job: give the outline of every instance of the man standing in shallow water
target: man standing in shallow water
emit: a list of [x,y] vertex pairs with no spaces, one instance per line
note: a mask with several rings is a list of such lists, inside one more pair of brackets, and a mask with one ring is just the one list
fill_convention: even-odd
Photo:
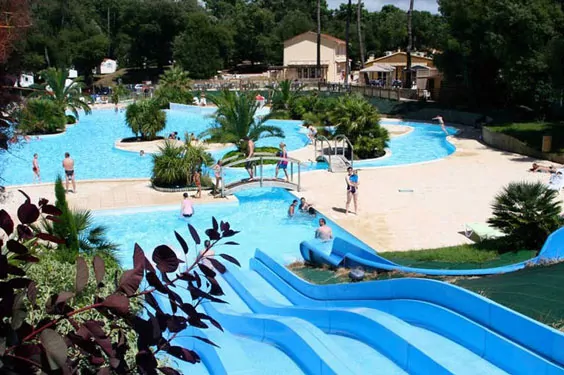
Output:
[[66,190],[68,193],[69,189],[69,181],[72,181],[73,190],[71,192],[76,193],[75,173],[74,172],[74,161],[71,157],[70,159],[70,155],[67,151],[65,154],[65,159],[64,159],[62,164],[65,172],[66,186]]

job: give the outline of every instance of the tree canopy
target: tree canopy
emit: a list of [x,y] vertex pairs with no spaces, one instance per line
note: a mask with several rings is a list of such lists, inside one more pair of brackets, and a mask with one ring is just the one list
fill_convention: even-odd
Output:
[[[81,75],[88,77],[104,57],[117,59],[121,67],[164,67],[176,61],[195,78],[206,78],[217,74],[217,70],[234,66],[242,62],[278,65],[282,63],[283,41],[301,33],[316,28],[316,2],[293,0],[192,0],[43,0],[32,4],[31,10],[33,24],[24,41],[17,46],[11,60],[16,70],[37,71],[50,67],[76,67]],[[363,28],[366,32],[366,51],[378,55],[386,51],[404,47],[406,43],[405,12],[393,6],[386,6],[379,12],[363,11]],[[440,43],[441,17],[427,12],[415,12],[414,16],[416,48],[436,47]],[[321,1],[322,31],[344,39],[346,13],[344,8],[330,10],[326,1]],[[356,33],[351,33],[351,56],[356,65],[360,55]],[[356,19],[352,19],[351,28],[356,29]]]
[[[256,65],[282,65],[283,41],[303,32],[317,29],[317,1],[284,0],[43,0],[31,2],[29,27],[21,41],[13,44],[14,49],[6,63],[5,70],[15,73],[26,71],[37,72],[48,67],[63,68],[74,66],[89,84],[93,70],[105,57],[117,59],[120,67],[147,69],[155,66],[161,73],[165,66],[178,65],[194,79],[212,78],[219,70],[235,67],[244,62]],[[444,74],[443,88],[453,88],[456,95],[440,95],[456,104],[496,107],[525,105],[545,115],[556,106],[561,110],[564,99],[564,75],[561,68],[564,58],[564,14],[560,0],[439,0],[440,15],[418,10],[412,13],[413,37],[413,50],[438,51],[434,55],[436,64]],[[407,48],[407,16],[405,11],[392,5],[384,5],[380,11],[369,11],[361,5],[360,14],[364,56],[380,56],[387,51]],[[345,40],[347,6],[344,0],[338,9],[329,9],[327,1],[321,1],[320,15],[322,32]],[[361,53],[358,32],[350,32],[349,53],[354,69],[359,66]],[[357,30],[357,16],[351,18],[350,30]]]

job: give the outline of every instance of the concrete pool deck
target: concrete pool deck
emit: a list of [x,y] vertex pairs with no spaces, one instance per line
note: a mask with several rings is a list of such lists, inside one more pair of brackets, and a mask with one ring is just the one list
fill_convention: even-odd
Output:
[[[346,196],[345,174],[335,174],[320,170],[303,174],[301,179],[303,191],[295,194],[304,197],[321,212],[375,249],[383,251],[397,251],[430,248],[472,243],[462,234],[464,223],[485,222],[491,215],[491,203],[495,195],[509,182],[520,181],[540,181],[548,183],[549,174],[528,172],[534,159],[520,155],[495,150],[481,143],[478,139],[480,133],[471,127],[459,127],[462,133],[448,138],[457,148],[456,152],[446,158],[426,163],[401,166],[360,169],[359,214],[344,215]],[[564,192],[558,197],[564,202]],[[400,190],[413,190],[413,192],[400,192]],[[551,164],[543,160],[542,164]]]
[[[490,203],[503,186],[512,181],[548,181],[549,175],[544,173],[531,173],[527,171],[535,159],[491,149],[478,141],[479,132],[470,127],[459,127],[460,133],[448,138],[457,148],[456,152],[444,159],[421,164],[363,169],[359,172],[360,182],[359,196],[360,210],[358,215],[344,215],[345,199],[345,173],[335,174],[320,170],[304,173],[301,178],[302,192],[295,194],[305,197],[320,211],[375,249],[383,251],[431,248],[461,244],[470,242],[461,232],[467,222],[485,222],[491,213]],[[181,193],[161,193],[151,189],[148,179],[133,179],[129,180],[91,181],[77,181],[77,194],[67,194],[70,206],[91,209],[105,209],[174,204],[180,204]],[[12,197],[0,205],[13,214],[23,200],[17,189],[22,189],[36,201],[42,196],[54,202],[53,184],[43,184],[7,187],[7,191],[12,193]],[[237,198],[215,199],[203,192],[201,200],[194,200],[195,204],[233,202]],[[305,161],[314,157],[312,146],[289,154]],[[414,190],[400,193],[400,189]],[[560,193],[560,199],[564,201],[564,193]]]
[[[159,192],[151,188],[150,179],[123,179],[125,180],[87,181],[77,181],[77,193],[67,193],[67,199],[71,207],[94,210],[101,210],[145,206],[158,206],[176,204],[180,205],[182,198],[182,193],[167,193]],[[35,204],[39,198],[47,198],[52,204],[55,200],[53,183],[7,187],[6,191],[10,193],[10,197],[0,205],[16,217],[17,208],[26,199],[16,190],[21,189],[29,195]],[[237,198],[233,196],[225,198],[213,198],[208,191],[203,190],[201,199],[193,199],[194,204],[221,203],[229,203],[236,202]],[[196,191],[189,191],[190,196],[194,195]]]

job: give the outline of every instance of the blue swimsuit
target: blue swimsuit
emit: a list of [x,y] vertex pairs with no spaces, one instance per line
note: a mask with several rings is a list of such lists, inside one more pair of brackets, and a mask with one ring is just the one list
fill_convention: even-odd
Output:
[[[348,185],[348,180],[347,182],[347,191],[349,191],[353,194],[355,194],[357,190],[356,187],[349,184]],[[349,179],[351,183],[358,183],[358,175],[354,174],[350,176]]]

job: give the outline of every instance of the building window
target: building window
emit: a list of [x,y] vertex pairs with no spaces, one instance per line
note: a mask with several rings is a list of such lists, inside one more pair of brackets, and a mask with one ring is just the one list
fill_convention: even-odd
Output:
[[325,76],[326,68],[322,67],[318,75],[317,68],[315,67],[299,67],[301,68],[297,68],[298,78],[299,79],[315,79],[322,78]]

